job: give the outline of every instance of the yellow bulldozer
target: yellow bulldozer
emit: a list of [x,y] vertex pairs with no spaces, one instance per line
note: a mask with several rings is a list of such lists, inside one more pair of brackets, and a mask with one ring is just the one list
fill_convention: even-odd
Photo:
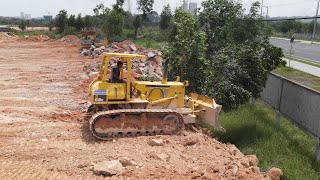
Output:
[[[196,120],[200,120],[218,130],[224,131],[224,128],[220,126],[218,119],[222,106],[217,104],[213,99],[193,93],[189,95],[185,95],[185,88],[189,85],[189,81],[181,82],[179,77],[174,81],[171,82],[167,81],[168,63],[164,65],[164,75],[161,81],[157,82],[145,81],[137,81],[131,82],[131,67],[133,58],[144,58],[143,55],[132,54],[106,53],[103,56],[98,75],[90,85],[90,99],[91,103],[88,107],[87,111],[90,115],[89,126],[90,130],[96,138],[103,140],[111,140],[115,138],[130,136],[153,135],[165,134],[166,135],[179,133],[183,128],[185,124],[195,124]],[[116,58],[126,66],[126,70],[127,78],[122,82],[114,82],[108,74],[112,73],[110,62],[112,58]],[[123,79],[125,74],[123,66],[120,70],[120,78]]]

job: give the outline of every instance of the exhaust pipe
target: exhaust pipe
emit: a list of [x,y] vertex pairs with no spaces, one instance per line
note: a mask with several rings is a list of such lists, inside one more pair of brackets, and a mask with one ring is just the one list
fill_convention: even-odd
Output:
[[168,57],[165,61],[164,66],[164,71],[162,79],[162,84],[167,84],[168,80],[168,69],[169,63],[169,59]]

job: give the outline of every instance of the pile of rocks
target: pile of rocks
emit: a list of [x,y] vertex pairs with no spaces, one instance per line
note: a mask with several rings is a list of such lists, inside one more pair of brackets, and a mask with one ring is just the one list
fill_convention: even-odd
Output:
[[[111,146],[121,146],[122,147],[117,154],[104,159],[100,159],[90,165],[90,169],[97,175],[102,175],[117,179],[145,179],[146,176],[152,179],[253,179],[280,180],[284,174],[280,168],[272,168],[266,171],[261,171],[258,166],[259,161],[256,155],[244,155],[234,144],[224,144],[208,136],[201,133],[194,133],[184,131],[181,136],[167,136],[145,137],[139,137],[136,139],[114,141],[109,144]],[[137,151],[130,150],[128,153],[125,148],[130,149],[131,145],[127,145],[134,142]]]
[[[86,49],[82,50],[81,55],[86,56],[90,56],[96,58],[100,56],[105,52],[110,53],[121,53],[134,54],[145,55],[145,58],[141,59],[132,59],[132,70],[136,78],[142,77],[149,78],[149,77],[155,80],[161,80],[163,73],[163,68],[162,64],[163,60],[161,52],[156,50],[143,48],[136,45],[132,42],[128,40],[121,42],[116,42],[111,44],[106,47],[103,46],[95,49],[91,52],[91,51]],[[86,67],[88,74],[97,71],[100,64],[94,63],[90,67]],[[113,58],[110,63],[111,67],[115,67],[117,63],[118,59]],[[123,66],[126,68],[126,65]]]

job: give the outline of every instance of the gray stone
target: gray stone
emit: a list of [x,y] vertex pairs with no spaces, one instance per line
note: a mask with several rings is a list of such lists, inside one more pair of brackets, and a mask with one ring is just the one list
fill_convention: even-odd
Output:
[[128,46],[130,47],[132,51],[137,51],[137,49],[135,45],[131,44]]
[[81,53],[82,56],[87,56],[91,54],[90,50],[84,49],[83,49]]
[[119,160],[121,164],[125,167],[130,166],[137,166],[137,163],[134,161],[133,161],[126,157],[124,157]]
[[108,175],[106,176],[115,175],[121,173],[124,169],[124,168],[120,161],[118,160],[115,160],[111,161],[106,161],[95,164],[94,165],[93,172],[98,175]]
[[145,67],[147,65],[144,63],[139,63],[139,67]]
[[48,142],[50,141],[46,138],[41,138],[40,141],[44,142]]
[[89,77],[93,77],[98,75],[98,72],[94,72],[92,70],[89,74]]
[[154,146],[163,146],[164,145],[164,141],[161,139],[151,139],[148,143],[149,145]]
[[160,160],[164,161],[168,161],[170,158],[170,156],[166,154],[162,153],[158,154],[155,156],[155,157]]
[[90,77],[88,75],[84,74],[80,75],[80,78],[83,79],[88,79]]
[[237,176],[238,170],[238,166],[234,166],[232,171],[232,175],[233,177]]
[[149,57],[147,58],[152,58],[156,55],[152,52],[148,52],[147,56]]

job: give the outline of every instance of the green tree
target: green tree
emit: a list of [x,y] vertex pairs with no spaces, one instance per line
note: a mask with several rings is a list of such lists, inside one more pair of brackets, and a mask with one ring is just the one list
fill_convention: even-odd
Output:
[[146,15],[152,11],[153,9],[154,0],[137,0],[138,10],[142,11],[143,18],[146,19]]
[[78,14],[78,15],[75,22],[75,27],[77,31],[81,31],[84,26],[84,22],[82,17],[81,14]]
[[76,19],[75,15],[70,15],[69,19],[68,20],[67,25],[70,27],[75,27],[76,25]]
[[55,25],[53,21],[49,22],[51,23],[47,23],[49,24],[47,25],[49,29],[49,31],[53,31],[51,30],[53,29]]
[[26,22],[26,25],[27,27],[31,27],[32,26],[32,22],[33,21],[29,20],[24,21]]
[[55,26],[57,27],[58,33],[63,33],[65,29],[66,24],[67,26],[68,19],[68,15],[66,10],[61,10],[57,16],[55,18]]
[[154,0],[137,0],[138,10],[143,12],[141,13],[143,14],[137,14],[135,18],[133,24],[135,31],[135,36],[137,36],[139,28],[141,28],[143,26],[143,22],[146,21],[147,21],[147,14],[151,12],[153,9]]
[[[306,27],[307,31],[306,29],[307,33],[308,33],[312,34],[313,32],[315,21],[314,19],[313,21],[308,24],[307,25],[307,29]],[[316,29],[317,27],[316,32],[318,32],[319,35],[320,29],[320,24],[318,21],[317,25]]]
[[164,30],[167,29],[168,29],[172,16],[171,9],[170,10],[170,6],[169,4],[165,6],[164,5],[162,12],[160,16],[160,25],[159,23],[160,29]]
[[142,19],[141,15],[137,14],[138,15],[135,15],[133,23],[135,37],[137,37],[138,33],[140,27],[142,27]]
[[94,17],[90,16],[91,15],[87,15],[83,18],[84,28],[90,29],[94,26],[94,22],[93,24],[94,20]]
[[258,14],[259,6],[258,2],[253,3],[251,8],[249,14],[244,14],[241,4],[234,1],[222,0],[207,0],[202,3],[203,10],[200,14],[200,21],[207,36],[206,42],[207,46],[206,57],[209,62],[206,71],[205,80],[206,84],[202,89],[203,93],[213,97],[224,106],[225,111],[236,107],[240,104],[247,102],[250,97],[258,98],[267,80],[267,72],[272,70],[282,63],[281,55],[283,56],[281,49],[271,45],[267,36],[263,34],[265,32],[260,28],[264,25],[259,21],[255,21],[261,16]]
[[116,0],[116,3],[113,7],[114,9],[119,11],[123,11],[122,7],[124,3],[124,0]]
[[23,31],[25,31],[25,30],[27,26],[27,22],[25,20],[21,20],[18,27]]
[[116,36],[120,36],[122,33],[124,20],[122,12],[119,12],[118,10],[112,9],[107,18],[107,20],[104,27],[104,31],[109,38],[115,37]]
[[190,86],[188,89],[189,92],[201,92],[201,89],[205,84],[204,80],[206,63],[204,56],[205,50],[205,41],[206,37],[205,33],[198,28],[196,18],[190,14],[179,9],[175,11],[174,20],[174,24],[175,28],[173,40],[169,44],[169,49],[165,50],[165,56],[170,59],[169,79],[171,79],[176,76],[180,76],[182,80],[190,80]]

